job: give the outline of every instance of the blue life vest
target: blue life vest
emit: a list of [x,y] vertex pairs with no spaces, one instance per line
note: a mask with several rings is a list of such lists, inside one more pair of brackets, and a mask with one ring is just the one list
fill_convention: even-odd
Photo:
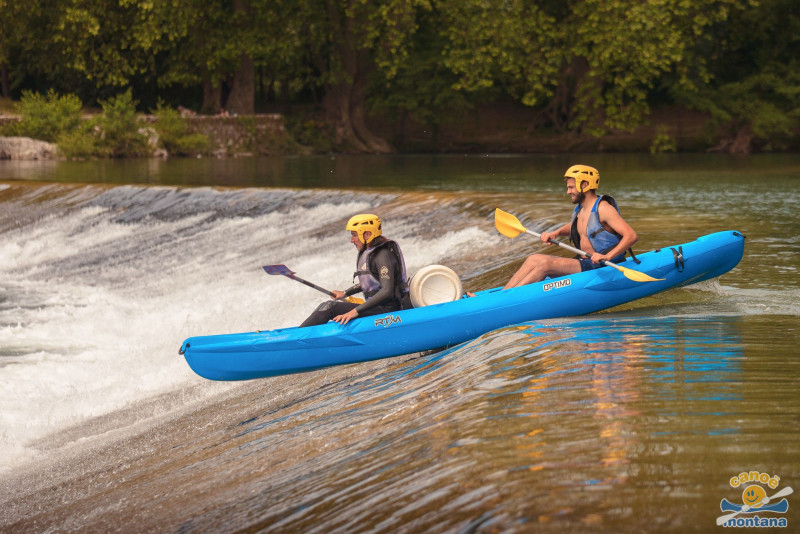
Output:
[[[605,200],[615,208],[619,214],[619,209],[614,198],[608,195],[601,195],[597,199],[592,208],[587,224],[586,232],[593,250],[599,253],[604,254],[613,249],[621,240],[621,236],[615,232],[611,232],[604,228],[599,219],[598,211],[598,207],[601,201]],[[570,237],[573,244],[576,248],[580,248],[580,235],[577,228],[577,224],[578,214],[583,207],[579,203],[576,207],[572,215]]]
[[381,285],[379,279],[380,273],[374,270],[372,263],[372,257],[374,253],[384,247],[387,247],[394,254],[397,259],[400,269],[401,283],[395,283],[395,298],[399,301],[408,290],[406,269],[403,255],[399,245],[394,241],[388,240],[376,246],[367,248],[359,255],[357,262],[357,270],[354,274],[354,278],[358,277],[358,282],[366,299],[370,298],[379,290]]

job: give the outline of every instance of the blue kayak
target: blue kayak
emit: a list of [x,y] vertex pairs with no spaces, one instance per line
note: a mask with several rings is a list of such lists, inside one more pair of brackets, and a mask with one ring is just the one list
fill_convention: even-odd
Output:
[[335,365],[356,363],[451,346],[470,340],[495,329],[527,321],[590,314],[676,287],[685,286],[717,277],[733,269],[743,257],[744,235],[735,231],[725,231],[707,235],[690,242],[648,252],[637,256],[641,263],[628,259],[619,265],[663,280],[648,282],[633,281],[616,269],[605,267],[507,290],[497,288],[478,292],[475,297],[380,315],[356,319],[343,326],[333,322],[306,328],[287,328],[268,331],[192,337],[184,341],[179,351],[196,374],[211,380],[244,380],[309,371]]

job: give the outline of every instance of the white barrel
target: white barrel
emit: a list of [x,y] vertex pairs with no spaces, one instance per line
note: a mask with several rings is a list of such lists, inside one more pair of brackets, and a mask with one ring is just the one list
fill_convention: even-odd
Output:
[[459,276],[451,269],[442,265],[429,265],[418,270],[412,277],[409,284],[410,299],[415,308],[457,300],[462,297],[463,289]]

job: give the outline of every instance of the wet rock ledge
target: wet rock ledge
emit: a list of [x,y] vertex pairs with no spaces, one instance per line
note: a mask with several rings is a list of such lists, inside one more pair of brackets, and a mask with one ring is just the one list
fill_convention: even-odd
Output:
[[26,137],[0,137],[0,159],[23,160],[29,160],[52,159],[58,157],[58,149],[55,144],[33,139]]

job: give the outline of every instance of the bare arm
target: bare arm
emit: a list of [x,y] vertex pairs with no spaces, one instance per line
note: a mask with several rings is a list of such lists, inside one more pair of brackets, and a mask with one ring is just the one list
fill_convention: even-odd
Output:
[[638,236],[634,229],[626,222],[615,208],[607,202],[601,202],[598,208],[598,214],[601,224],[612,230],[621,236],[620,242],[611,250],[605,254],[595,253],[592,257],[593,261],[598,262],[601,260],[609,260],[623,253],[635,244],[638,240]]
[[558,237],[565,236],[569,236],[571,229],[571,222],[567,223],[558,229],[552,232],[543,232],[541,235],[541,240],[544,242],[548,242]]

